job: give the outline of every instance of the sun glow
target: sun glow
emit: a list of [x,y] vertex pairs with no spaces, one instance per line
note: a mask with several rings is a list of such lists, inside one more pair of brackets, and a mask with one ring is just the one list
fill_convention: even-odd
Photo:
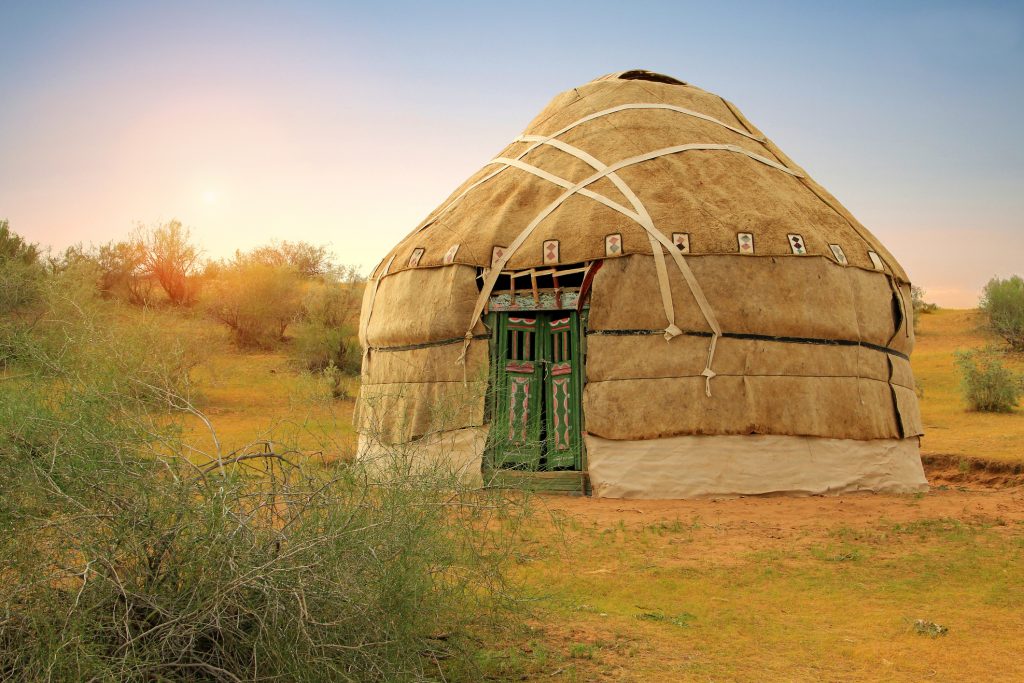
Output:
[[220,198],[220,193],[215,190],[207,190],[202,193],[202,199],[205,204],[209,205],[213,205],[217,204]]

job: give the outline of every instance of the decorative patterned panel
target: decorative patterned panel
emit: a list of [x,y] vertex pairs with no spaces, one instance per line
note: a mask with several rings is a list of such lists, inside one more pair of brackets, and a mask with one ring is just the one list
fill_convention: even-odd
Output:
[[423,255],[426,250],[423,248],[417,248],[413,250],[408,262],[409,267],[414,267],[418,266]]
[[672,233],[672,240],[675,245],[682,253],[686,254],[690,253],[690,248],[689,233]]
[[829,246],[837,262],[843,265],[848,265],[848,260],[841,246],[837,244],[830,244]]
[[617,233],[611,234],[605,236],[605,249],[607,257],[611,257],[620,256],[622,253],[622,241],[621,234]]
[[807,255],[806,244],[802,236],[798,234],[789,234],[788,237],[792,253],[796,255]]
[[548,240],[543,243],[543,263],[546,265],[550,265],[559,263],[559,240]]
[[448,249],[443,258],[443,264],[452,264],[458,252],[460,245],[458,244],[454,244]]
[[737,234],[738,250],[739,254],[754,255],[754,239],[752,233],[741,232]]
[[526,444],[529,439],[529,425],[530,397],[532,378],[524,377],[511,377],[509,384],[509,425],[508,439],[511,443],[521,445]]

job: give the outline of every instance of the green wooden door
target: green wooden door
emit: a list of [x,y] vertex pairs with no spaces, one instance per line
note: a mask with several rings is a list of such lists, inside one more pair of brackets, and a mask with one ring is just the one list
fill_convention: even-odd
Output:
[[566,314],[555,313],[547,317],[547,327],[544,342],[545,422],[546,429],[545,470],[579,470],[581,463],[581,450],[580,443],[582,374],[580,370],[579,317],[576,312]]
[[499,467],[533,470],[538,469],[543,450],[541,438],[541,416],[543,363],[539,362],[542,328],[537,316],[522,316],[500,315],[496,331],[497,353],[495,358],[497,371],[494,400],[495,430],[494,436],[496,463]]
[[495,467],[536,471],[581,469],[581,405],[582,383],[579,315],[575,312],[492,313],[492,426],[490,442],[491,460]]

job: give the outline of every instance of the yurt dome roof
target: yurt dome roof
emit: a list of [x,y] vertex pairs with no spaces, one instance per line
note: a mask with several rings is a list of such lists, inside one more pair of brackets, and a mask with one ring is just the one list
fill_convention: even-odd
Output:
[[[491,268],[498,253],[510,256],[504,267],[519,269],[545,264],[555,241],[559,263],[575,263],[605,257],[608,237],[616,240],[623,253],[652,253],[650,232],[641,225],[646,217],[666,240],[687,241],[690,255],[733,254],[747,246],[755,256],[817,256],[868,270],[882,270],[907,283],[907,275],[883,245],[830,194],[803,171],[725,99],[667,75],[636,69],[607,75],[557,95],[524,131],[453,193],[383,260],[394,259],[388,272],[456,263]],[[517,238],[521,243],[508,255]]]

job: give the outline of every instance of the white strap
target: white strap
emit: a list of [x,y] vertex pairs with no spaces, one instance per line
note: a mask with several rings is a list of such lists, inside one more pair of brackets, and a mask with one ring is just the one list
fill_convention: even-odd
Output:
[[[661,243],[671,254],[712,330],[712,335],[707,362],[703,374],[706,378],[706,394],[710,397],[710,379],[715,376],[712,365],[718,338],[721,334],[721,329],[708,301],[691,270],[680,252],[665,236],[654,228],[652,220],[635,194],[614,172],[618,169],[665,155],[694,150],[719,150],[739,153],[795,176],[793,171],[769,159],[732,145],[712,145],[696,144],[676,146],[655,151],[617,162],[611,166],[605,166],[588,154],[562,142],[555,142],[555,146],[574,154],[599,168],[597,173],[570,188],[541,212],[517,237],[487,274],[475,308],[470,328],[467,334],[463,355],[463,359],[472,335],[472,330],[480,316],[499,274],[515,252],[542,221],[575,193],[582,193],[588,185],[603,177],[609,177],[623,193],[643,214],[642,219],[639,211],[634,219],[646,229],[652,240]],[[680,332],[672,320],[674,313],[671,308],[670,291],[666,302],[667,275],[663,272],[663,263],[658,274],[662,286],[663,304],[670,319],[670,326],[666,330],[666,337],[670,339]],[[626,214],[634,213],[598,194],[599,201]],[[536,168],[538,177],[558,177]],[[655,249],[657,266],[657,257],[663,257],[660,249]],[[520,162],[515,166],[535,168]],[[504,163],[508,159],[500,159],[493,163]],[[564,186],[564,181],[555,183]]]
[[[619,175],[611,172],[607,177],[630,203],[636,213],[626,214],[647,230],[656,267],[663,306],[667,321],[665,333],[666,339],[670,340],[683,332],[675,323],[674,303],[672,299],[663,250],[652,233],[655,231],[653,220],[638,197]],[[517,141],[534,142],[551,146],[586,162],[596,170],[601,171],[607,168],[606,164],[581,149],[550,137],[524,135],[517,137]],[[606,197],[584,189],[579,192],[589,197],[596,195],[596,199],[607,205],[612,204]],[[540,176],[550,175],[538,168]],[[572,187],[568,183],[562,187]]]
[[[540,212],[515,239],[502,256],[488,271],[473,316],[469,335],[472,335],[472,327],[479,318],[488,297],[501,271],[513,255],[539,224],[571,197],[595,182],[623,168],[663,156],[690,151],[707,150],[727,151],[742,154],[791,175],[800,175],[771,160],[733,145],[721,144],[688,144],[661,149],[619,161],[592,175],[568,189]],[[697,283],[678,250],[665,236],[659,233],[655,236],[667,247],[691,286]],[[698,298],[698,304],[703,303],[702,310],[706,307],[705,316],[710,312],[710,307]],[[494,161],[490,163],[505,163],[502,161]]]
[[[573,122],[545,138],[538,139],[551,140],[560,136],[578,126],[598,118],[623,111],[632,110],[663,110],[675,112],[710,122],[762,144],[767,140],[763,137],[754,135],[744,130],[732,126],[705,114],[681,107],[662,103],[631,103],[620,105],[591,114]],[[452,208],[472,190],[501,173],[505,168],[499,168],[472,184],[447,204],[426,219],[415,229],[411,232],[410,236],[429,226]],[[520,160],[539,146],[542,142],[537,142],[526,149],[515,158]]]

